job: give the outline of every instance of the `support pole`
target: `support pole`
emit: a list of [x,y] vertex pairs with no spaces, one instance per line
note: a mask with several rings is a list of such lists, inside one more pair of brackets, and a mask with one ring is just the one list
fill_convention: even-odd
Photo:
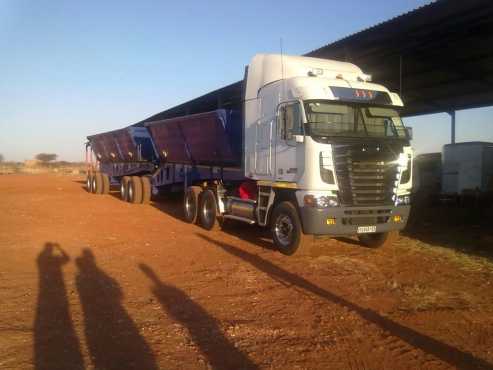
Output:
[[454,144],[455,144],[456,134],[455,135],[456,129],[455,131],[456,125],[456,114],[455,110],[448,112],[451,117],[451,143]]

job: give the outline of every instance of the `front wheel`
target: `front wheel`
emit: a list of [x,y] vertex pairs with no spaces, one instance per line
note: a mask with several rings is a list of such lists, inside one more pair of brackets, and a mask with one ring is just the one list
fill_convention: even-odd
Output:
[[397,239],[398,235],[398,231],[393,231],[389,232],[386,232],[370,234],[364,234],[358,235],[359,241],[365,246],[371,248],[376,248],[384,246],[388,246],[392,245],[395,240]]
[[301,222],[296,208],[290,201],[285,201],[278,204],[274,210],[271,219],[271,230],[274,243],[278,250],[285,255],[292,255],[301,249],[307,242],[307,237],[303,234]]

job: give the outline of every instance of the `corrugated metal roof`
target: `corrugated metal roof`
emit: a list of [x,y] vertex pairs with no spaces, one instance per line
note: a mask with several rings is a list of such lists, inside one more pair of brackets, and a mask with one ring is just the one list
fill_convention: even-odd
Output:
[[405,104],[404,115],[414,115],[493,105],[493,0],[439,0],[315,50],[305,55],[310,56],[351,61],[361,67],[364,71],[373,75],[374,81],[380,83],[393,90],[401,93]]
[[[307,56],[332,59],[352,62],[373,76],[373,81],[401,94],[405,105],[403,115],[407,116],[493,105],[493,0],[438,0],[348,36],[305,54]],[[220,105],[233,106],[241,103],[243,87],[242,80],[157,114],[144,121],[159,119],[216,109]]]

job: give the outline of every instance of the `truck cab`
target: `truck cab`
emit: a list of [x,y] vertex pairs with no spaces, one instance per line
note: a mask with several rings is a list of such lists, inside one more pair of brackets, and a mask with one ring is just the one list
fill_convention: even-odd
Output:
[[[412,152],[409,133],[398,114],[403,104],[399,96],[380,85],[371,83],[371,77],[351,63],[304,57],[262,54],[254,57],[247,70],[245,95],[244,158],[245,177],[256,181],[264,194],[269,193],[269,200],[264,202],[274,207],[281,199],[292,204],[298,215],[303,234],[316,235],[358,235],[363,243],[372,246],[384,244],[390,232],[404,228],[409,213],[412,178]],[[282,215],[276,229],[276,220],[271,220],[274,208],[264,211],[265,220],[259,219],[260,224],[273,224],[273,238],[277,245],[283,240],[288,252],[298,249],[291,233],[295,228],[296,221]]]

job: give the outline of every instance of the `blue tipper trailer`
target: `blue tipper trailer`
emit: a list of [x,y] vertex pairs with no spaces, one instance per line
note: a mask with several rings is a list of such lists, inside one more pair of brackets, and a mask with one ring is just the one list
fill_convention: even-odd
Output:
[[214,111],[149,122],[99,134],[88,136],[86,147],[86,161],[88,165],[87,190],[96,194],[107,194],[111,185],[119,187],[122,200],[133,203],[148,203],[152,195],[156,195],[159,191],[181,191],[189,185],[198,181],[206,181],[239,182],[244,181],[244,172],[242,168],[242,124],[240,112],[233,110],[219,109]]

